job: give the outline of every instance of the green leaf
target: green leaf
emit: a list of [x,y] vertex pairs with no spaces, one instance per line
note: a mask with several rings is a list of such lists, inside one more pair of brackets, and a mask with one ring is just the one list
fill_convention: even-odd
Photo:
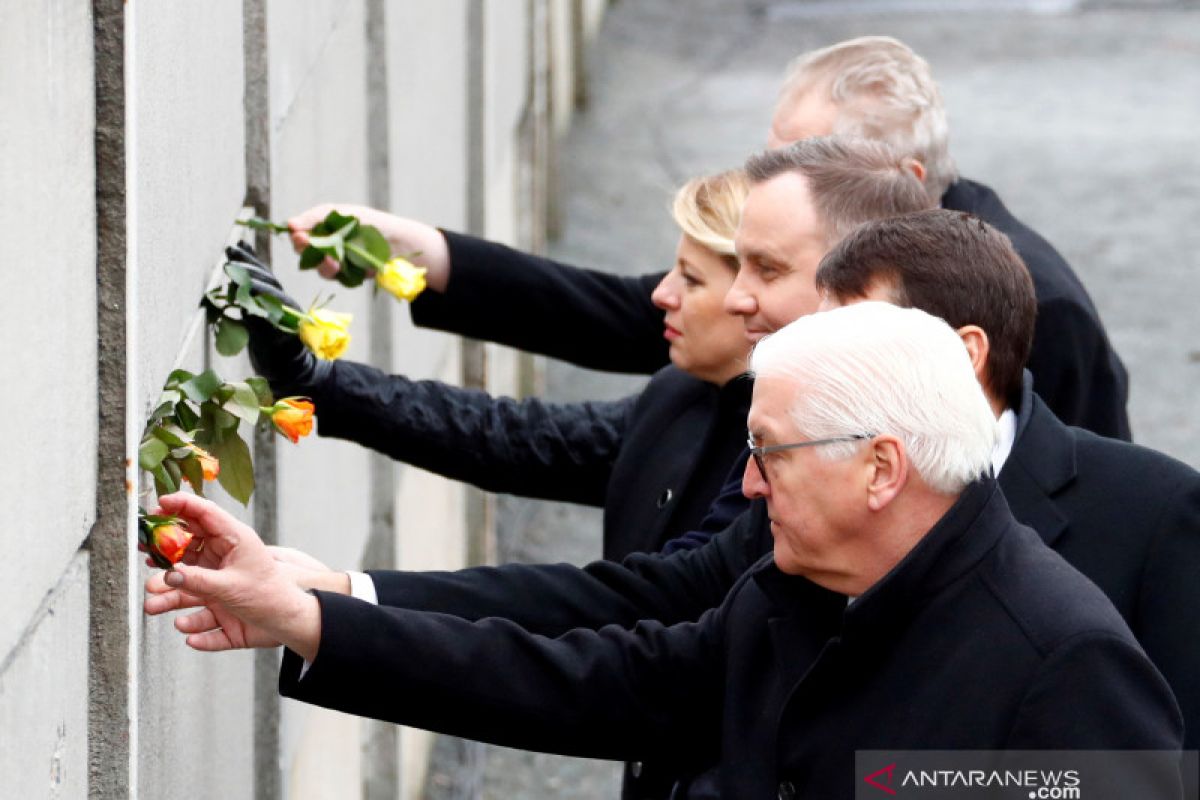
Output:
[[328,234],[336,232],[344,238],[348,237],[352,234],[354,229],[358,224],[358,219],[350,215],[345,215],[336,210],[332,210],[320,224],[323,228],[322,232]]
[[215,327],[215,347],[218,353],[227,357],[235,356],[245,347],[249,339],[249,333],[244,324],[228,318],[222,318]]
[[185,401],[181,401],[175,405],[175,418],[178,423],[180,428],[186,431],[194,431],[199,423],[200,417],[198,413]]
[[177,402],[168,400],[161,403],[151,414],[148,420],[148,424],[153,424],[170,415],[174,412]]
[[199,459],[193,452],[189,457],[183,459],[179,462],[183,477],[191,485],[194,492],[203,497],[203,488],[204,482],[203,469]]
[[232,383],[233,393],[231,397],[223,403],[223,408],[229,412],[252,425],[257,424],[261,413],[259,409],[260,404],[258,396],[255,390],[245,383]]
[[179,389],[190,399],[196,402],[203,402],[209,399],[212,395],[222,384],[221,378],[211,370],[206,371],[194,377],[179,385]]
[[325,256],[331,257],[340,262],[345,259],[344,239],[341,235],[336,233],[325,236],[311,236],[309,247],[314,248]]
[[273,222],[256,216],[253,216],[245,220],[241,221],[241,224],[254,230],[266,230],[275,233],[288,233],[290,230],[287,225]]
[[235,262],[226,262],[224,266],[224,271],[236,285],[240,286],[250,284],[252,280],[248,270],[242,265]]
[[293,312],[287,311],[281,300],[269,295],[260,295],[256,299],[261,310],[257,315],[264,316],[276,327],[287,332],[294,333],[298,330],[298,319]]
[[274,402],[273,394],[266,379],[258,376],[246,379],[246,383],[254,392],[257,398],[259,406],[271,406]]
[[365,280],[367,276],[367,270],[348,261],[341,264],[341,268],[337,274],[337,279],[341,284],[350,288],[354,288],[360,286]]
[[391,250],[388,241],[376,227],[368,225],[360,225],[359,229],[351,239],[354,243],[365,250],[380,262],[387,262],[391,257]]
[[169,390],[176,389],[183,383],[193,378],[194,374],[184,369],[177,369],[170,373],[164,385],[164,389]]
[[205,311],[207,324],[212,325],[223,317],[222,306],[218,304],[217,297],[221,296],[217,294],[217,290],[213,290],[202,296],[201,305]]
[[160,439],[153,436],[149,436],[143,439],[139,447],[138,456],[139,467],[144,470],[153,471],[159,467],[164,458],[168,455],[169,449],[168,445]]
[[302,252],[299,261],[299,270],[308,270],[315,269],[323,262],[325,255],[322,251],[312,246],[308,246]]
[[178,483],[174,481],[163,465],[159,463],[151,472],[154,479],[156,491],[159,495],[168,494],[178,491]]
[[239,435],[226,436],[220,443],[214,442],[210,450],[211,454],[218,458],[221,464],[218,480],[222,487],[233,497],[246,506],[254,490],[253,466],[248,446]]
[[177,429],[173,430],[170,426],[158,425],[152,429],[151,434],[171,448],[185,447],[191,442],[182,431]]
[[182,479],[182,472],[178,463],[175,459],[168,458],[163,461],[161,466],[163,467],[171,478],[173,483],[176,488],[171,491],[177,490]]
[[252,309],[257,307],[257,303],[252,291],[252,285],[248,283],[238,286],[233,302],[241,309]]

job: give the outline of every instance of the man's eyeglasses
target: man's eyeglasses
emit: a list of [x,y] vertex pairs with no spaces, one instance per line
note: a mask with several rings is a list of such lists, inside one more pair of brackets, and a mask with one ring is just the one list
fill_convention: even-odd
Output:
[[766,469],[765,456],[773,452],[827,444],[865,440],[874,438],[875,434],[868,434],[864,433],[784,444],[761,446],[755,446],[752,436],[748,436],[747,443],[750,453],[754,460],[757,468],[764,481],[769,482]]

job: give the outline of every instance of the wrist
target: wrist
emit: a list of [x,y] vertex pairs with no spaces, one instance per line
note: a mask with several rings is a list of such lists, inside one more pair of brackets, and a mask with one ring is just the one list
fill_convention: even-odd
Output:
[[315,571],[306,571],[298,577],[296,584],[303,590],[318,590],[345,595],[351,595],[351,584],[349,576],[346,572],[328,571],[319,572]]
[[319,648],[322,627],[320,602],[314,594],[296,588],[290,595],[286,609],[277,616],[277,629],[273,632],[276,639],[310,663],[315,661]]

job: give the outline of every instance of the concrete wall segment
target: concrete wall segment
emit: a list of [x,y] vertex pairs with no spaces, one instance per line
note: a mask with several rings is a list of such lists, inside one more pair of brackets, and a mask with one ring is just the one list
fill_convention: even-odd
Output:
[[207,281],[220,260],[230,225],[240,209],[245,191],[244,157],[242,20],[241,3],[226,1],[201,5],[153,4],[139,5],[133,39],[131,90],[136,93],[135,109],[137,132],[132,172],[136,187],[137,276],[139,309],[137,338],[141,380],[138,395],[144,405],[153,404],[161,383],[172,367]]
[[[5,343],[0,364],[0,437],[10,463],[20,465],[20,475],[0,483],[0,529],[11,552],[38,556],[0,561],[0,661],[7,655],[89,531],[95,512],[97,392],[95,374],[96,349],[95,226],[94,92],[90,3],[60,1],[9,8],[0,27],[0,74],[24,78],[0,80],[0,105],[15,112],[0,114],[0,216],[21,223],[8,226],[6,237],[10,251],[28,254],[23,267],[12,264],[0,308],[0,340]],[[37,279],[18,278],[27,270],[37,270]]]
[[467,55],[465,45],[466,1],[449,0],[435,4],[412,2],[389,5],[387,19],[388,64],[391,122],[392,211],[460,231],[466,225],[466,178],[467,116],[462,90],[466,83]]
[[49,596],[45,598],[27,634],[16,650],[0,660],[0,729],[5,743],[0,746],[0,798],[43,798],[68,800],[85,796],[88,784],[87,701],[88,554],[80,553],[72,559]]

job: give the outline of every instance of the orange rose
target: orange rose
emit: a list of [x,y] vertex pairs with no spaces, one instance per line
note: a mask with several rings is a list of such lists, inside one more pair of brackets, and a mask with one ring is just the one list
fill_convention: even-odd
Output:
[[193,444],[188,444],[188,448],[195,454],[200,463],[205,481],[213,481],[218,477],[220,469],[219,460],[201,448]]
[[311,401],[301,398],[284,398],[276,403],[269,411],[272,421],[278,430],[294,443],[298,443],[299,439],[310,434],[313,428],[313,420],[314,406]]
[[140,521],[140,532],[143,543],[149,552],[153,561],[159,566],[165,569],[178,562],[183,556],[194,536],[191,532],[187,531],[184,523],[176,518],[163,516],[147,516]]

